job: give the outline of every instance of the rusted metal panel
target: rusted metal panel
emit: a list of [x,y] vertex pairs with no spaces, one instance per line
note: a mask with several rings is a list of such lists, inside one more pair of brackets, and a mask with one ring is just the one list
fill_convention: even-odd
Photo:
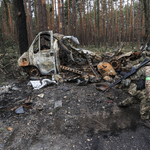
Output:
[[100,62],[97,66],[98,70],[103,77],[106,76],[112,75],[116,75],[117,74],[113,68],[109,63],[104,62]]
[[18,66],[28,66],[29,64],[29,57],[28,52],[26,52],[19,58],[18,62]]

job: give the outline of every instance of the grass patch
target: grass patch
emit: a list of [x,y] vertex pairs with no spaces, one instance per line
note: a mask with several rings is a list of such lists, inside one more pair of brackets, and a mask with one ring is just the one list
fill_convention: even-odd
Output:
[[1,128],[0,129],[0,133],[7,131],[5,130],[7,129]]
[[8,79],[10,79],[15,76],[13,75],[17,73],[15,72],[18,72],[18,67],[17,62],[18,58],[18,54],[17,49],[18,51],[18,46],[14,44],[14,45],[7,47],[5,47],[3,53],[0,49],[0,54],[2,54],[0,58],[0,81],[1,79],[0,86],[2,86],[6,84],[2,82],[4,82]]
[[[100,49],[99,49],[93,45],[88,45],[90,46],[84,46],[81,48],[89,50],[98,54],[99,55],[104,54],[106,49],[106,46],[101,46]],[[128,42],[126,46],[126,42],[123,47],[122,52],[124,53],[132,51],[138,51],[138,48],[136,42],[134,45],[132,50],[132,45],[128,45]],[[114,47],[116,46],[112,46],[113,49],[109,48],[107,48],[107,52],[110,52],[114,50],[112,49],[116,50],[115,49],[119,47],[119,46]],[[107,46],[109,46],[108,43]]]

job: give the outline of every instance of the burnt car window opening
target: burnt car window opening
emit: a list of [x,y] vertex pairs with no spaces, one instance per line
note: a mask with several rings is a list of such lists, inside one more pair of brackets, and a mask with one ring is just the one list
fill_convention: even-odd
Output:
[[45,50],[50,49],[51,42],[50,39],[50,35],[40,35],[40,50]]

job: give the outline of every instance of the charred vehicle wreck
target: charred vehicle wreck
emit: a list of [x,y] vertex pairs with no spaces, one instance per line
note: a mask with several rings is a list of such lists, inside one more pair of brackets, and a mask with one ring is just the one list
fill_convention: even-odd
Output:
[[57,33],[53,34],[53,31],[43,31],[45,32],[40,32],[35,38],[32,43],[27,52],[24,53],[18,60],[18,66],[23,68],[30,76],[50,75],[57,74],[62,74],[64,80],[67,81],[73,80],[78,78],[82,78],[86,80],[87,81],[96,82],[100,81],[101,77],[96,68],[97,64],[102,61],[102,57],[88,50],[81,49],[80,46],[78,39],[73,36],[66,36]]
[[102,78],[108,81],[112,80],[110,76],[115,76],[117,71],[121,71],[121,67],[126,65],[127,60],[132,59],[136,59],[141,53],[145,49],[145,45],[141,48],[139,52],[131,52],[123,54],[122,51],[124,44],[121,45],[116,49],[110,52],[107,52],[107,47],[104,54],[100,56],[95,53],[88,50],[82,49],[79,42],[77,38],[73,36],[65,36],[61,34],[57,33],[53,33],[53,31],[43,31],[38,34],[33,41],[27,52],[24,53],[18,60],[18,66],[22,68],[31,76],[49,75],[54,77],[56,80],[55,75],[57,74],[61,75],[64,81],[68,81],[80,79],[88,82],[99,82]]

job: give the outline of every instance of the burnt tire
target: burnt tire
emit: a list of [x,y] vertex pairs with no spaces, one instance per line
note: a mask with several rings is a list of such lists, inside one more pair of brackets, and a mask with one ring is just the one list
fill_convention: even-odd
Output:
[[29,71],[29,75],[35,77],[40,76],[40,72],[36,67],[32,67]]
[[110,61],[110,63],[115,70],[119,68],[120,68],[121,64],[120,61],[119,61],[115,59],[114,59]]

